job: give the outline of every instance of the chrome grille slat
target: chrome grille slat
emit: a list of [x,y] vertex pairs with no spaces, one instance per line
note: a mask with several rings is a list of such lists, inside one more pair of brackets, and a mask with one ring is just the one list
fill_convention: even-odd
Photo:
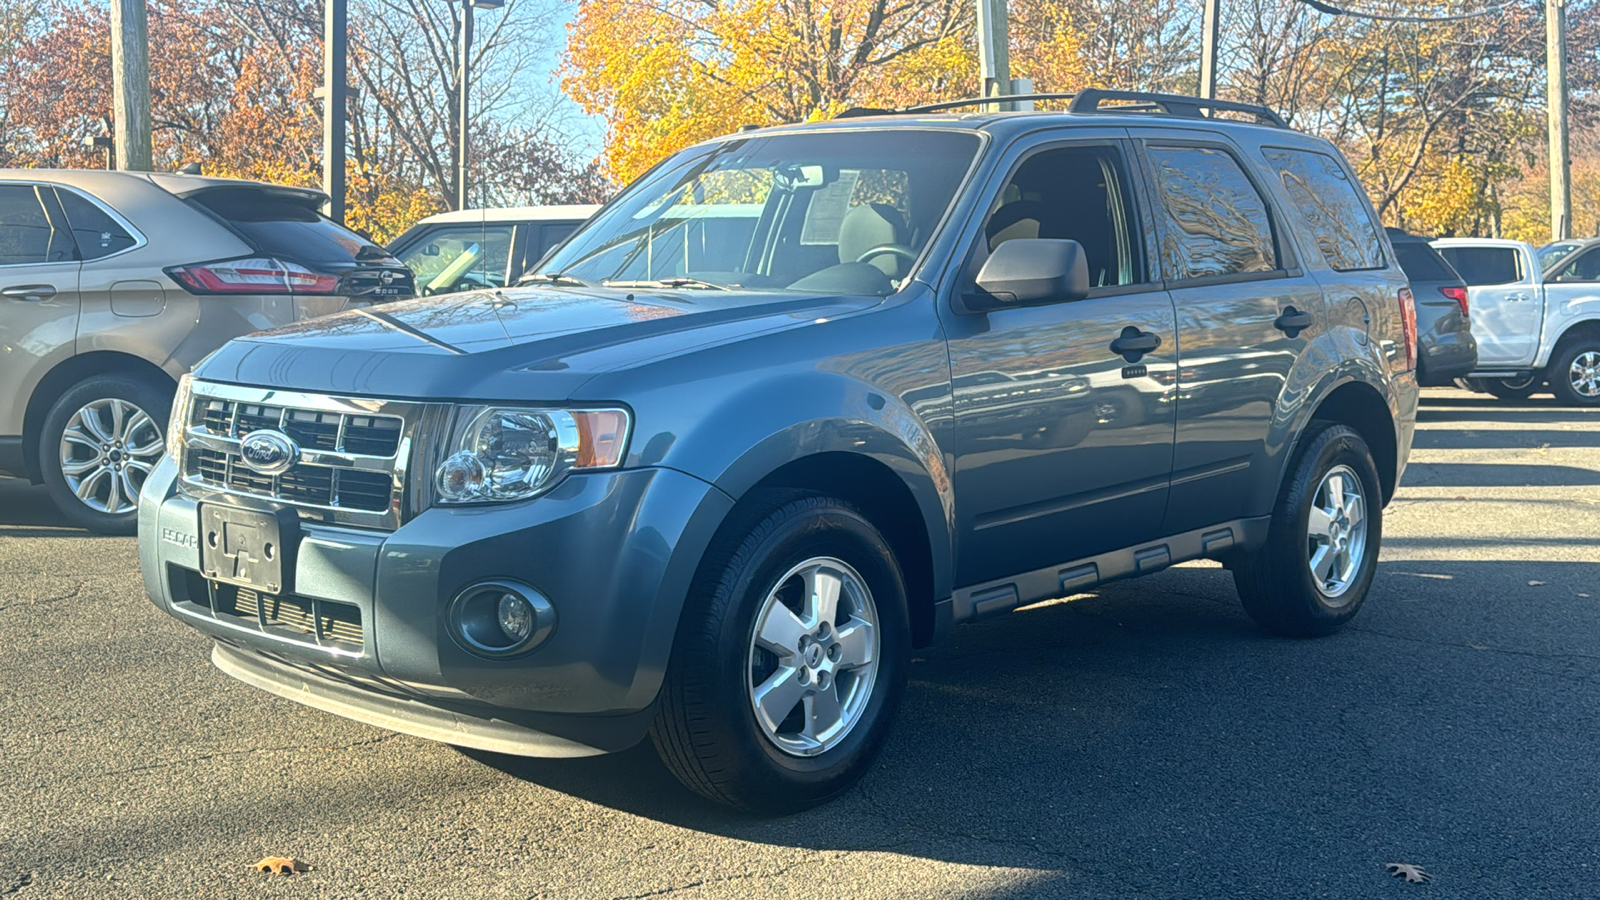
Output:
[[[256,497],[300,508],[303,515],[339,524],[391,529],[400,525],[408,508],[422,508],[421,496],[408,507],[407,489],[417,490],[407,471],[416,437],[447,422],[448,405],[312,394],[195,382],[191,407],[184,416],[184,451],[180,462],[181,486],[185,493],[204,499],[214,495]],[[278,476],[260,475],[241,462],[241,444],[250,432],[268,427],[289,436],[301,448],[296,463]]]

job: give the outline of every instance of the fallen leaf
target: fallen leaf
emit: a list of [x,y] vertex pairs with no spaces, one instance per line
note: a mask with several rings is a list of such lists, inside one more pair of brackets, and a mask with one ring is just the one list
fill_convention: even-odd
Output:
[[250,867],[262,873],[289,875],[309,870],[308,866],[292,858],[272,856],[263,859]]
[[1528,586],[1544,586],[1545,582],[1537,580],[1531,580],[1527,582]]
[[1385,864],[1391,874],[1397,877],[1403,877],[1407,883],[1422,883],[1430,880],[1431,876],[1419,866],[1414,864],[1390,862]]
[[1576,596],[1580,598],[1588,599],[1592,596],[1587,593],[1577,593]]

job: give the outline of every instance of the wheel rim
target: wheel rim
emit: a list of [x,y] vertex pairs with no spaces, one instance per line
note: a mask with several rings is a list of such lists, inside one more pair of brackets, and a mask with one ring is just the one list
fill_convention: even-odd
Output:
[[1534,386],[1537,376],[1535,375],[1529,375],[1519,379],[1502,379],[1502,385],[1506,388],[1513,391],[1518,391],[1530,388]]
[[67,486],[84,505],[98,512],[113,515],[127,513],[136,508],[139,490],[164,451],[164,436],[161,428],[149,414],[133,403],[118,398],[107,398],[89,402],[75,412],[64,427],[59,446],[59,465]]
[[1570,366],[1568,374],[1569,382],[1574,392],[1583,397],[1590,398],[1600,397],[1600,351],[1588,350],[1577,355]]
[[841,743],[860,721],[871,698],[879,666],[879,622],[873,598],[862,577],[846,563],[828,556],[809,559],[787,571],[766,598],[754,621],[745,664],[747,695],[761,732],[775,747],[792,756],[809,757],[824,753]]
[[1356,579],[1365,557],[1367,538],[1367,513],[1360,479],[1350,467],[1341,465],[1332,469],[1325,475],[1314,496],[1308,519],[1308,562],[1313,579],[1324,596],[1331,600],[1342,597]]

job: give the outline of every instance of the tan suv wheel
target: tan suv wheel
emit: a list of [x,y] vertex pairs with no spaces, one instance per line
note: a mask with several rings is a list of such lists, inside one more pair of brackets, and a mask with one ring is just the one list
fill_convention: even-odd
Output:
[[73,524],[104,534],[134,534],[139,492],[164,451],[164,435],[173,392],[171,387],[144,376],[104,374],[80,382],[60,397],[45,418],[39,438],[38,459],[46,487],[63,516]]

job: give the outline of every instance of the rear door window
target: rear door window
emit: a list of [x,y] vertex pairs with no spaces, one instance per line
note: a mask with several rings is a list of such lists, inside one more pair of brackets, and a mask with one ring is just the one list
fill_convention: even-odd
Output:
[[[203,192],[193,198],[194,202],[223,220],[263,254],[309,263],[346,263],[356,260],[363,249],[375,247],[371,242],[320,214],[312,205],[296,198],[276,196],[266,191],[248,188],[227,188]],[[375,250],[369,250],[360,259],[374,258]]]
[[1267,204],[1231,154],[1219,148],[1184,146],[1149,146],[1145,152],[1151,164],[1161,227],[1161,250],[1164,272],[1174,280],[1273,272],[1278,268],[1276,245]]
[[65,212],[83,260],[93,260],[132,248],[137,244],[137,239],[114,218],[97,204],[74,191],[58,189],[56,194]]
[[1418,242],[1395,242],[1394,249],[1398,262],[1409,280],[1413,282],[1455,282],[1461,279],[1443,258],[1429,245]]
[[1461,276],[1468,285],[1479,286],[1488,286],[1520,282],[1524,277],[1520,256],[1515,249],[1507,247],[1458,247],[1446,246],[1437,249]]
[[0,184],[0,265],[16,265],[71,261],[77,257],[71,236],[52,227],[37,189],[34,185]]
[[433,230],[400,254],[399,258],[414,274],[419,294],[429,295],[505,285],[512,243],[513,224],[494,225],[467,224],[443,226]]
[[1263,156],[1279,177],[1302,220],[1314,238],[1328,265],[1337,272],[1384,268],[1385,260],[1378,229],[1356,184],[1349,178],[1344,167],[1333,157],[1319,152],[1281,148],[1263,148]]

